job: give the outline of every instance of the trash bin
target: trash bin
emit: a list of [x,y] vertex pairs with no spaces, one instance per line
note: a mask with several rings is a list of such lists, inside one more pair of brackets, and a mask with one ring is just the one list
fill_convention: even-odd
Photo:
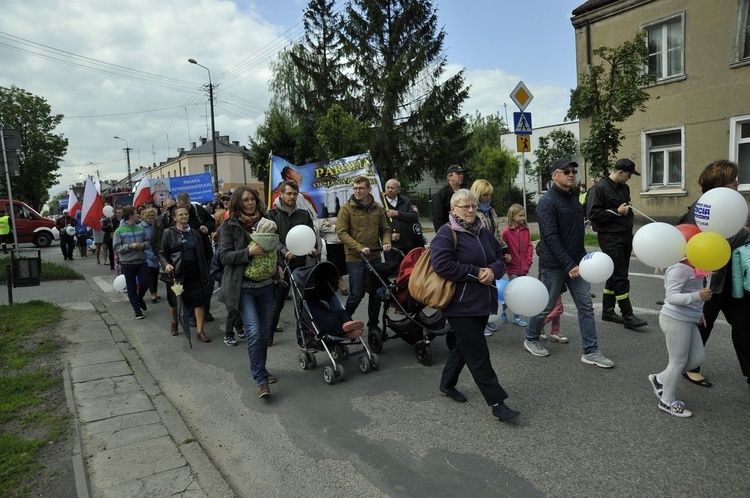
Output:
[[427,216],[430,218],[434,217],[433,216],[433,202],[431,198],[428,202]]
[[15,250],[11,251],[13,287],[18,287],[41,286],[41,250],[26,249],[28,250]]

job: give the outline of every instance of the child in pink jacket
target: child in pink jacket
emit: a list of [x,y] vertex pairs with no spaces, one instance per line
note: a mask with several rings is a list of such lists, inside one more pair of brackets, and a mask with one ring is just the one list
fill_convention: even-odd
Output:
[[[506,271],[510,281],[518,277],[527,275],[532,264],[533,260],[533,248],[529,229],[526,220],[526,213],[523,207],[518,204],[513,204],[509,209],[507,215],[507,220],[508,226],[502,231],[502,238],[508,246],[508,252],[511,256],[511,260],[506,263]],[[524,320],[522,315],[514,314],[513,323],[522,327],[526,327],[528,323]],[[503,303],[503,312],[501,316],[502,321],[507,323],[506,307]]]

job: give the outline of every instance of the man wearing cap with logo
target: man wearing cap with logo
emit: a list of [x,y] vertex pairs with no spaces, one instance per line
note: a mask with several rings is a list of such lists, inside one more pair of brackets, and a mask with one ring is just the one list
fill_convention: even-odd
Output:
[[464,174],[466,170],[462,167],[458,165],[451,165],[447,170],[447,176],[448,184],[439,190],[432,200],[433,214],[433,223],[435,232],[443,225],[448,222],[448,217],[450,210],[450,200],[455,191],[459,190],[464,180]]
[[[634,315],[629,296],[630,285],[628,277],[630,256],[632,252],[633,226],[634,215],[629,206],[631,199],[627,182],[634,175],[640,176],[631,160],[624,158],[616,162],[614,171],[600,180],[588,193],[586,205],[587,213],[593,229],[597,232],[600,249],[614,261],[614,271],[611,277],[606,281],[603,296],[602,320],[622,324],[629,329],[635,329],[646,326],[647,322]],[[615,312],[615,303],[619,305],[622,317]]]
[[574,188],[578,164],[567,158],[561,158],[554,162],[550,168],[553,182],[546,194],[539,201],[536,212],[540,233],[540,240],[537,246],[542,281],[549,292],[549,302],[541,313],[530,318],[525,334],[524,347],[535,356],[544,357],[549,355],[549,351],[540,345],[539,341],[545,318],[554,308],[565,284],[578,310],[579,327],[581,332],[583,353],[581,362],[609,369],[615,364],[599,351],[595,320],[590,292],[590,284],[581,278],[579,272],[579,263],[585,254],[584,239],[585,230],[582,207],[578,200],[578,191]]

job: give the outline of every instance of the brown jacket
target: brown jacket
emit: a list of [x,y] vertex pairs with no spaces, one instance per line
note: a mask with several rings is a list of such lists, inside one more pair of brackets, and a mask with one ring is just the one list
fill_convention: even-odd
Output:
[[[377,247],[387,244],[391,244],[391,233],[384,210],[381,205],[374,201],[373,197],[369,194],[367,207],[352,196],[349,201],[342,206],[337,217],[336,234],[344,245],[347,262],[361,262],[361,251],[366,247]],[[378,258],[380,253],[370,255],[370,259]]]

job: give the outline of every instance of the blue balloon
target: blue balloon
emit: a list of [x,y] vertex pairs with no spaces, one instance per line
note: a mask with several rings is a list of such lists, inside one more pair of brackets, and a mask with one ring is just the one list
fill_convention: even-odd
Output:
[[90,246],[94,245],[94,243],[93,239],[87,239],[86,242],[87,245]]
[[498,300],[504,302],[504,290],[507,285],[508,285],[509,281],[502,279],[498,279],[500,280],[496,280],[496,285],[498,293]]

